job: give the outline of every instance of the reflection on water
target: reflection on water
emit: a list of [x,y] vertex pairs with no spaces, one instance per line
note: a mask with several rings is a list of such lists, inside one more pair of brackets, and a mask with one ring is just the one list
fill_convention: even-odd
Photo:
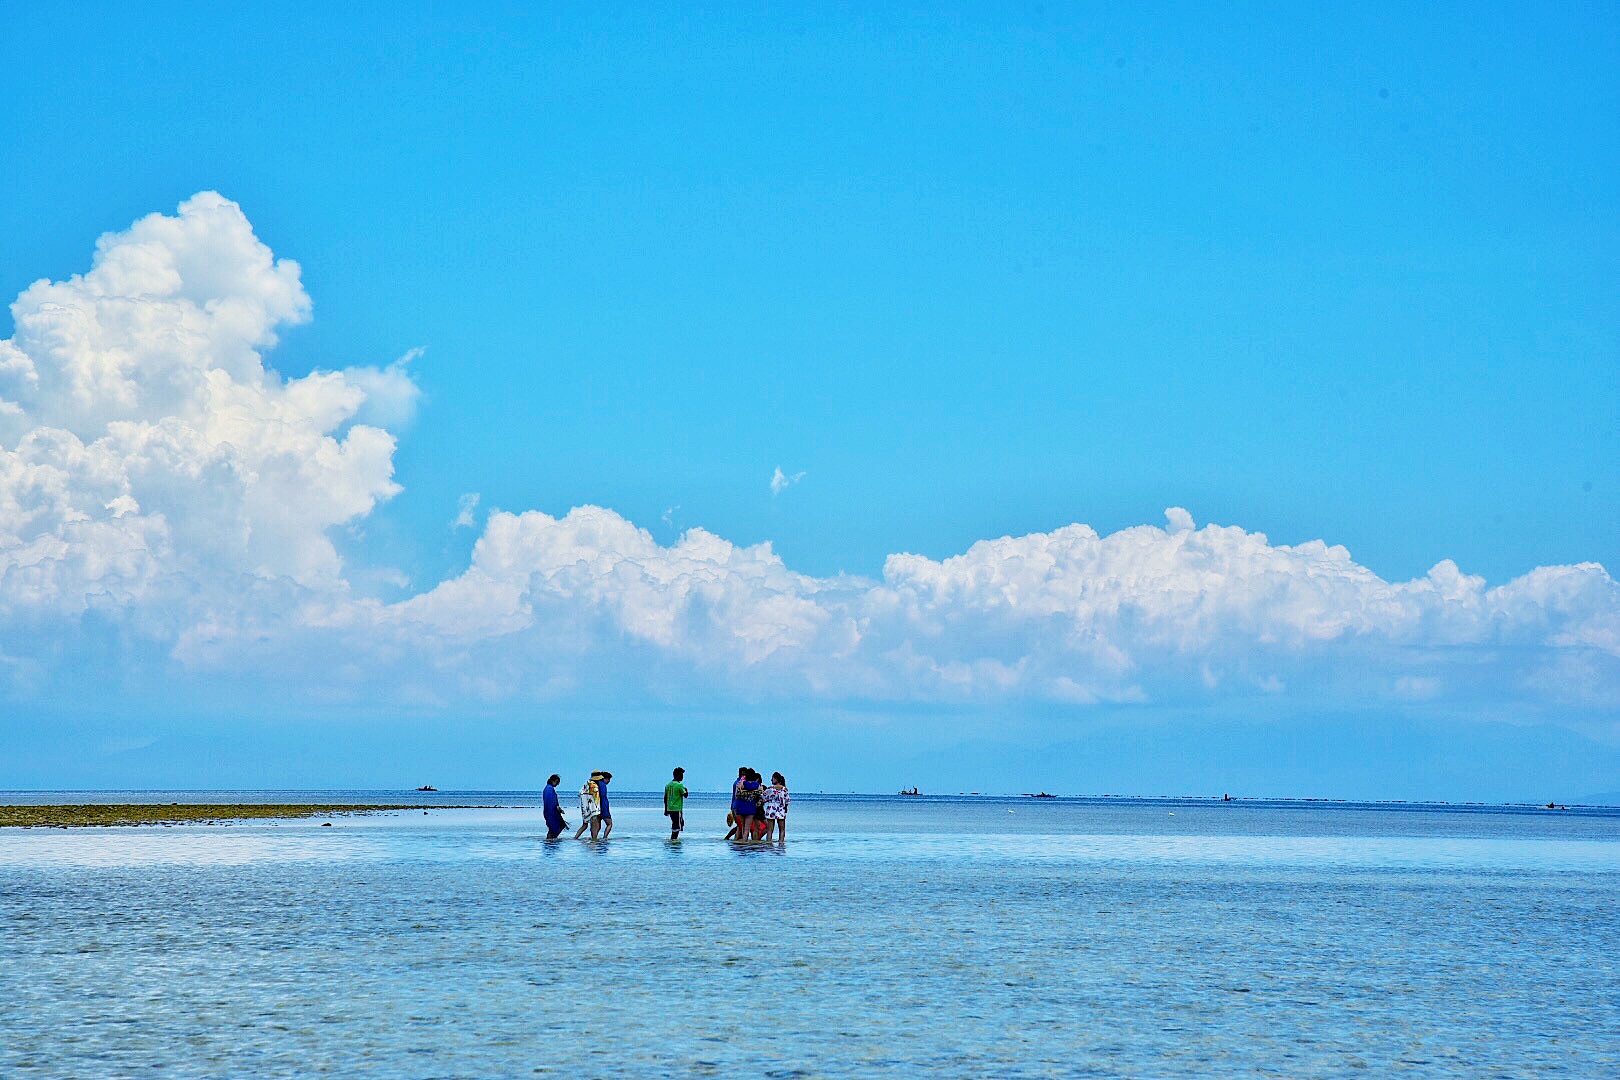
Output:
[[0,1074],[509,1075],[538,1069],[596,1074],[675,1072],[996,1074],[1416,1071],[1420,1074],[1615,1074],[1620,1068],[1620,961],[1613,946],[1620,888],[1620,816],[1503,814],[1336,808],[1229,808],[1204,804],[1042,805],[1013,801],[799,800],[786,846],[725,844],[720,802],[693,807],[689,837],[672,845],[655,803],[624,796],[609,842],[548,842],[533,806],[228,825],[102,830],[0,830]]
[[[952,821],[962,832],[934,827],[906,832],[868,803],[831,802],[796,812],[793,839],[785,844],[742,844],[722,842],[695,814],[693,828],[678,843],[668,841],[662,815],[652,806],[617,807],[614,838],[602,841],[544,840],[545,828],[539,810],[529,807],[394,812],[288,821],[67,830],[0,830],[0,866],[238,865],[256,862],[329,861],[418,861],[447,862],[542,858],[566,860],[610,855],[619,862],[683,858],[697,860],[788,853],[801,860],[947,862],[1183,862],[1257,866],[1514,870],[1620,870],[1620,814],[1577,820],[1568,817],[1538,820],[1534,831],[1505,827],[1492,836],[1472,817],[1460,833],[1429,829],[1412,835],[1342,831],[1321,835],[1287,835],[1276,816],[1252,820],[1262,831],[1108,832],[1053,831],[1085,828],[1088,816],[1030,813],[1028,831],[990,815],[966,819],[957,808],[934,808],[929,826]],[[1139,823],[1150,828],[1158,822],[1145,816]]]

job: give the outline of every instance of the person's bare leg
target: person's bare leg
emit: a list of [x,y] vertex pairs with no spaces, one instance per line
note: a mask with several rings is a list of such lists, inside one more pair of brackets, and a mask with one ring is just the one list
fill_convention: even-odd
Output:
[[605,820],[605,827],[603,837],[603,839],[610,837],[613,827],[613,822],[611,818]]
[[786,836],[786,821],[785,817],[776,821],[778,834],[777,835],[777,843],[784,843]]
[[598,817],[591,820],[591,838],[593,842],[598,840],[601,826],[601,819]]
[[583,821],[574,835],[574,839],[580,839],[589,827],[591,823],[591,819],[587,818]]

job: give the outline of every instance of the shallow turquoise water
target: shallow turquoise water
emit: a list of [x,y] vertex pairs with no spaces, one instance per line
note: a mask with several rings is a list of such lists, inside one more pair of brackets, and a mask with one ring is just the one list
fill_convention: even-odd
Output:
[[717,841],[721,803],[697,799],[688,841],[669,846],[652,800],[615,796],[618,831],[608,844],[546,843],[533,805],[295,822],[107,830],[0,830],[0,1075],[311,1075],[481,1076],[538,1073],[720,1075],[980,1074],[1001,1076],[1254,1074],[1620,1075],[1620,814],[1599,812],[1228,804],[1163,801],[798,799],[784,849],[739,850]]

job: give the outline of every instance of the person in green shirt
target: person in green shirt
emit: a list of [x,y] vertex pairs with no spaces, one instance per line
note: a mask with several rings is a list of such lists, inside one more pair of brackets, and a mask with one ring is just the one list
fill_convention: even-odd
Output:
[[665,813],[671,820],[671,841],[677,840],[684,827],[684,801],[688,794],[688,790],[684,784],[684,768],[677,767],[673,771],[673,779],[664,788],[664,801]]

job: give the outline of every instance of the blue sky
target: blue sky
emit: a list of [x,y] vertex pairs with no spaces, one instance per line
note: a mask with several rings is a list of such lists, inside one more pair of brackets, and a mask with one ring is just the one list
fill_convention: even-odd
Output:
[[[1385,584],[1421,581],[1443,559],[1499,588],[1542,567],[1620,563],[1620,318],[1613,273],[1620,234],[1620,22],[1609,7],[1252,6],[1131,12],[1051,6],[711,11],[398,7],[335,15],[313,4],[243,16],[211,6],[8,11],[13,51],[0,75],[0,140],[13,149],[0,184],[0,296],[88,271],[96,237],[217,190],[277,258],[295,260],[314,317],[267,315],[279,343],[253,345],[279,379],[386,365],[420,348],[363,416],[394,436],[390,481],[366,471],[364,507],[338,497],[286,545],[333,543],[340,572],[246,551],[229,571],[394,606],[464,578],[493,510],[563,516],[589,504],[647,531],[661,567],[695,526],[741,550],[767,541],[787,572],[814,581],[887,581],[888,556],[909,552],[937,564],[983,540],[1164,525],[1167,506],[1289,546],[1321,540]],[[930,651],[936,609],[862,638],[883,643],[845,682],[824,626],[881,622],[888,607],[795,580],[766,590],[807,604],[819,645],[754,606],[720,644],[668,620],[574,580],[568,603],[620,623],[476,661],[549,678],[447,676],[408,702],[419,758],[459,745],[464,783],[519,783],[495,734],[523,701],[537,757],[569,715],[598,709],[607,749],[631,734],[662,745],[669,716],[787,716],[800,741],[749,732],[759,754],[825,755],[826,786],[885,786],[894,768],[957,777],[932,750],[970,742],[990,715],[1007,764],[1106,724],[1177,733],[1259,722],[1353,734],[1379,724],[1394,759],[1474,721],[1592,741],[1590,761],[1614,762],[1620,739],[1613,583],[1607,577],[1356,625],[1357,612],[1409,604],[1361,590],[1269,614],[1312,642],[1378,639],[1378,648],[1290,647],[1235,600],[1195,645],[1145,647],[1122,622],[1083,628],[1123,650],[1131,674],[1106,673],[1099,653],[1049,655],[1028,625],[974,638],[972,610]],[[10,608],[8,721],[34,750],[13,783],[132,782],[249,782],[253,775],[181,746],[185,738],[241,740],[292,780],[306,767],[249,700],[309,716],[361,762],[378,744],[377,635],[312,644],[294,599],[234,610],[220,579],[159,595],[189,535],[179,522],[221,496],[199,488],[165,511],[158,563],[125,590],[95,585],[66,607]],[[275,661],[187,652],[204,617],[276,640]],[[1363,782],[1254,750],[1240,764],[1291,792]],[[106,420],[36,400],[0,451],[49,426],[93,444]],[[1076,584],[1045,618],[1137,558],[1123,542],[1096,557],[1064,548]],[[1071,782],[1099,787],[1165,752],[1147,736]],[[1513,791],[1511,747],[1442,793]],[[1236,540],[1211,538],[1199,591],[1235,581]],[[817,659],[774,668],[757,635],[767,622]],[[1440,652],[1484,667],[1481,697],[1433,667]],[[442,646],[393,643],[421,668],[454,668]],[[521,528],[513,558],[544,561],[553,541]],[[330,649],[348,650],[363,678],[310,666]],[[593,551],[600,522],[573,522],[567,540]],[[209,256],[240,250],[240,228],[225,222]],[[441,636],[477,621],[460,607],[432,624]],[[359,764],[319,782],[384,782]],[[1538,751],[1548,787],[1570,757]],[[962,592],[928,577],[929,605]],[[902,675],[920,651],[934,681]],[[106,701],[127,701],[126,736]]]

